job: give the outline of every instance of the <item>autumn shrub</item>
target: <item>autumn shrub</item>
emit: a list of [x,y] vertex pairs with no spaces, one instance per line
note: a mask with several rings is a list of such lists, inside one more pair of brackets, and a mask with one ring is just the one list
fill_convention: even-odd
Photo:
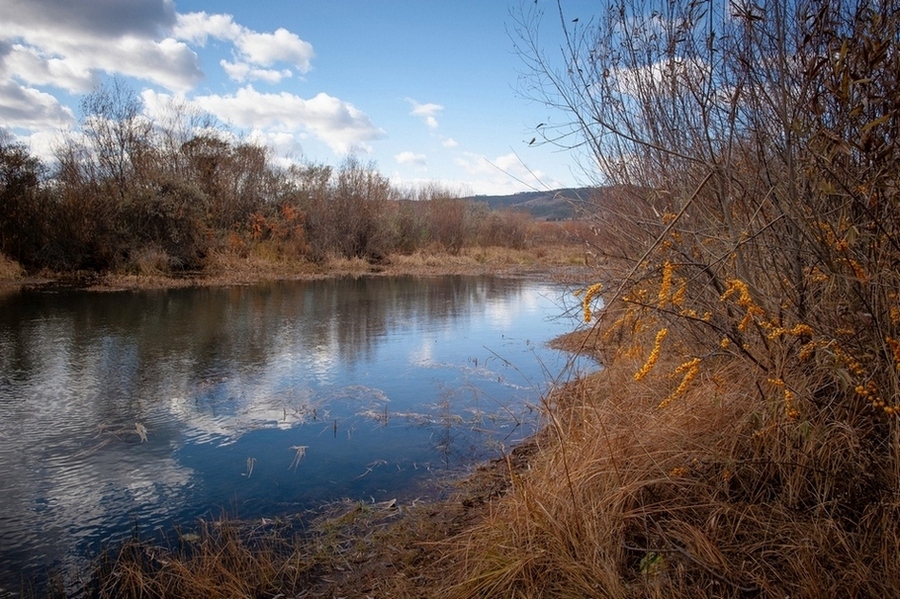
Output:
[[165,253],[169,258],[168,263],[172,270],[191,270],[200,268],[210,245],[210,238],[204,217],[209,199],[196,187],[176,181],[166,181],[153,188],[129,195],[123,203],[120,214],[122,238],[118,243],[127,245],[130,252],[143,252],[148,248]]
[[388,216],[388,227],[390,231],[390,246],[392,250],[404,255],[409,255],[424,246],[428,236],[426,204],[422,202],[410,200],[400,200],[393,207]]
[[567,402],[552,406],[546,450],[493,512],[488,523],[457,540],[463,580],[448,593],[453,596],[709,596],[892,596],[900,592],[896,487],[900,484],[900,339],[897,133],[900,129],[900,54],[895,50],[900,21],[896,2],[843,1],[798,3],[616,2],[594,19],[570,20],[559,4],[559,21],[566,28],[565,63],[555,70],[536,42],[540,8],[525,8],[521,31],[547,99],[574,116],[569,128],[583,138],[612,193],[597,198],[590,241],[606,266],[581,294],[588,329],[581,344],[602,350],[604,371],[581,383]]
[[522,249],[528,246],[530,227],[534,218],[522,212],[511,210],[490,212],[478,220],[476,239],[477,243],[483,246],[497,246],[518,249]]
[[22,264],[31,265],[40,262],[42,251],[46,242],[47,231],[45,221],[53,208],[50,204],[48,195],[41,189],[40,184],[45,168],[39,160],[29,154],[27,148],[0,137],[0,252],[4,253]]
[[316,261],[323,261],[330,255],[346,258],[358,258],[373,261],[383,260],[390,244],[390,228],[387,215],[387,202],[392,199],[393,193],[389,180],[378,172],[372,164],[364,164],[355,157],[350,155],[334,173],[330,173],[326,184],[309,197],[306,224],[310,258]]
[[452,254],[458,254],[469,237],[473,222],[467,217],[471,204],[464,200],[447,196],[434,196],[428,200],[428,237],[430,241],[438,245],[446,251]]

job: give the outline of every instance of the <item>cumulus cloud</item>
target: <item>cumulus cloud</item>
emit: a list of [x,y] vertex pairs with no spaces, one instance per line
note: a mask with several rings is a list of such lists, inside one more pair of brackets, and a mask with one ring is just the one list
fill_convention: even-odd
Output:
[[427,158],[424,154],[419,154],[409,151],[404,151],[394,156],[395,161],[399,164],[404,164],[420,166],[427,166]]
[[306,130],[325,143],[337,153],[346,153],[355,149],[366,150],[366,143],[384,137],[384,132],[373,125],[368,116],[349,103],[324,93],[319,94],[309,100],[289,93],[260,93],[251,86],[247,86],[230,95],[213,95],[201,96],[194,99],[198,106],[226,122],[248,129],[272,129],[278,131]]
[[63,129],[48,128],[36,130],[32,133],[27,135],[15,136],[18,142],[25,144],[30,150],[31,154],[46,163],[52,163],[56,158],[58,149],[65,143],[66,139],[71,139],[71,133]]
[[266,68],[281,63],[292,65],[302,73],[309,72],[314,54],[312,45],[286,29],[280,27],[273,33],[257,32],[235,23],[231,15],[223,14],[209,14],[204,11],[178,15],[174,33],[176,38],[203,46],[211,38],[232,42],[238,59],[234,62],[222,61],[221,65],[232,79],[240,81],[250,78],[256,78],[271,81],[277,75],[276,82],[282,78],[291,76],[291,72],[283,70],[279,71]]
[[10,45],[9,51],[3,59],[4,67],[3,71],[10,75],[18,75],[19,79],[27,80],[31,85],[50,85],[70,91],[83,93],[95,88],[99,81],[99,75],[83,63],[65,58],[44,56],[39,50],[19,44]]
[[259,33],[246,30],[235,42],[241,53],[249,59],[251,63],[267,66],[280,62],[292,64],[303,72],[307,72],[310,68],[310,61],[313,56],[312,45],[283,28],[279,28],[273,33]]
[[164,36],[177,22],[172,0],[6,0],[0,4],[0,38],[12,49],[5,58],[4,76],[32,85],[49,85],[76,93],[84,93],[95,86],[101,72],[122,74],[153,82],[172,90],[184,91],[192,87],[202,76],[197,55],[184,43]]
[[219,63],[230,79],[240,82],[248,80],[261,80],[273,84],[280,82],[281,80],[292,76],[292,72],[288,69],[279,70],[269,69],[262,69],[254,67],[248,63],[238,62],[233,63],[223,59]]
[[70,109],[60,104],[54,96],[36,89],[20,85],[14,81],[0,82],[0,120],[5,126],[13,128],[36,129],[58,128],[69,127],[75,120],[74,115]]
[[233,21],[232,15],[224,14],[209,14],[204,11],[184,14],[178,14],[176,24],[172,33],[175,38],[201,46],[205,46],[210,37],[222,40],[233,40],[238,38],[244,28]]
[[442,143],[443,147],[448,148],[453,148],[458,146],[459,144],[455,139],[448,137]]
[[429,127],[429,128],[436,129],[439,125],[435,115],[442,111],[444,108],[443,106],[435,103],[427,103],[423,104],[411,98],[404,99],[411,105],[412,109],[410,113],[412,115],[422,118]]
[[303,155],[302,140],[307,139],[307,135],[303,133],[280,131],[266,131],[255,129],[247,137],[247,141],[265,147],[271,148],[273,152],[271,159],[274,164],[286,168],[294,164],[297,158]]
[[203,76],[197,56],[185,43],[169,38],[159,42],[132,38],[123,40],[112,52],[107,48],[103,56],[97,58],[97,63],[107,73],[118,73],[153,82],[173,91],[184,92],[192,88]]
[[176,19],[174,3],[169,0],[5,0],[0,5],[0,22],[4,22],[5,36],[26,37],[37,31],[41,32],[48,37],[83,39],[89,37],[107,39],[126,37],[154,38],[174,26]]

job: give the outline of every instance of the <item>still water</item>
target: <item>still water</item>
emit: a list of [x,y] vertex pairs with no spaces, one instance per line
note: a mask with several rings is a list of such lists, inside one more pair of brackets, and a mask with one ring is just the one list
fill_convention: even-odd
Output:
[[291,282],[244,287],[101,293],[67,290],[27,290],[0,296],[0,592],[18,589],[23,577],[41,576],[49,567],[64,571],[138,528],[147,534],[223,514],[243,518],[275,517],[342,498],[366,501],[409,500],[424,492],[423,485],[444,473],[494,456],[533,432],[539,420],[537,405],[550,380],[565,372],[569,356],[546,347],[547,340],[577,327],[571,293],[562,287],[527,281],[487,277],[403,277]]

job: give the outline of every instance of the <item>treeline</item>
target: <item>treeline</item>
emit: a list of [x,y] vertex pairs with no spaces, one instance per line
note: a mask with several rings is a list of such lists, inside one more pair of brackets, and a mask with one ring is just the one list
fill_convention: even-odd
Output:
[[437,185],[400,191],[372,165],[351,156],[337,167],[310,163],[280,167],[267,148],[235,138],[227,128],[213,124],[208,117],[177,108],[161,122],[146,118],[139,96],[117,79],[83,99],[81,135],[71,135],[58,148],[54,167],[46,166],[23,145],[0,137],[0,251],[30,270],[46,268],[58,271],[140,270],[143,263],[165,271],[201,269],[213,251],[257,252],[272,258],[292,257],[321,262],[332,256],[380,262],[393,253],[430,249],[455,253],[469,245],[495,245],[524,248],[536,225],[526,214],[492,212]]

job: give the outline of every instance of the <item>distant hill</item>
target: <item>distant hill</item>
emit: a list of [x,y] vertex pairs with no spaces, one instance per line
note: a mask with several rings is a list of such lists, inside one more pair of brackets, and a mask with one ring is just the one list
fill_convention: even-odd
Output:
[[499,196],[487,195],[478,195],[467,198],[473,201],[486,204],[490,210],[500,210],[511,209],[524,211],[529,213],[537,219],[548,220],[565,220],[574,218],[576,214],[576,206],[581,204],[597,191],[593,188],[568,188],[549,191],[521,192],[516,194]]

